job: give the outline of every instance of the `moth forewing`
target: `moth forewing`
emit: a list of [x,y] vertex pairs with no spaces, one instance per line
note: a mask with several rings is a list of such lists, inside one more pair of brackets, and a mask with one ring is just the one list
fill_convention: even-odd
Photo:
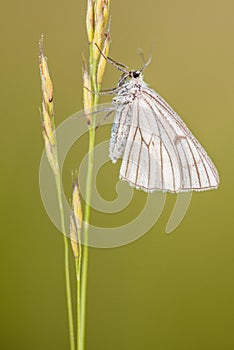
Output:
[[120,178],[127,181],[131,185],[149,192],[157,190],[160,191],[179,192],[188,191],[199,191],[217,188],[219,181],[218,173],[213,163],[203,148],[181,119],[177,114],[158,93],[148,87],[143,80],[142,75],[138,77],[132,78],[123,84],[117,95],[113,101],[116,111],[110,142],[110,157],[114,163],[119,158],[123,158],[120,171]]

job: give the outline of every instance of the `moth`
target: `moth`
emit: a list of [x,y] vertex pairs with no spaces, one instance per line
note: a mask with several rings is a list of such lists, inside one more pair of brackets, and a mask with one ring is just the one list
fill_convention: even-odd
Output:
[[100,51],[101,54],[122,73],[121,77],[116,88],[105,91],[116,95],[113,99],[113,108],[115,115],[111,133],[110,142],[109,155],[113,163],[116,163],[118,159],[122,158],[120,173],[120,179],[127,181],[130,185],[138,189],[141,189],[147,192],[158,191],[177,193],[187,191],[200,191],[212,189],[217,189],[219,182],[219,177],[217,169],[204,149],[179,116],[161,96],[144,82],[142,72],[150,62],[151,58],[146,62],[140,70],[129,70],[127,66],[117,62],[106,56]]

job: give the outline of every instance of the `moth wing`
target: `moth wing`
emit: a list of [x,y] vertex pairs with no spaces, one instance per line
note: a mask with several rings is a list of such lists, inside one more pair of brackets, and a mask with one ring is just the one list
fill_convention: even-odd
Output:
[[110,142],[109,155],[113,163],[115,163],[119,158],[123,157],[124,152],[126,145],[130,129],[132,116],[131,105],[126,105],[121,108],[117,109],[116,112],[113,124],[112,125],[111,135]]
[[[123,158],[120,171],[120,178],[127,181],[132,186],[149,192],[157,190],[162,191],[176,192],[191,191],[199,191],[217,188],[219,181],[218,173],[213,163],[203,148],[184,123],[163,98],[154,91],[148,88],[144,88],[141,95],[138,95],[130,105],[132,107],[128,111],[131,115],[131,121],[128,121],[129,128],[122,157]],[[122,113],[127,112],[128,104],[123,109]]]

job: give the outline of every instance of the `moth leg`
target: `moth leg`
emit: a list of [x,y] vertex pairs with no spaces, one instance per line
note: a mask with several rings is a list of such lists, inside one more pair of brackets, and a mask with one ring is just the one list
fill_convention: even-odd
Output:
[[83,87],[91,93],[97,95],[109,95],[118,93],[118,88],[119,90],[118,86],[116,89],[116,87],[102,90],[98,92],[93,91],[88,88],[88,87],[85,86]]
[[116,110],[113,109],[109,111],[100,121],[95,128],[96,131],[106,119]]

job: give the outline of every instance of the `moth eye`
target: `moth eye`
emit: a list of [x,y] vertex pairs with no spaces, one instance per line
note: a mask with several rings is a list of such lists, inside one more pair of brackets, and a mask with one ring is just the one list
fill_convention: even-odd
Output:
[[136,78],[138,78],[140,75],[140,71],[134,71],[133,73],[133,77]]

